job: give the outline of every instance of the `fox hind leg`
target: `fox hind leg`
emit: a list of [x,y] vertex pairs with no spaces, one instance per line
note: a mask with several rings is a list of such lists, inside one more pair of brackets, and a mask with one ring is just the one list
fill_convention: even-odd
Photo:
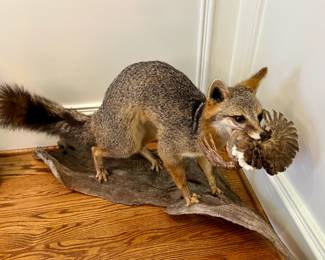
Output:
[[140,152],[141,155],[151,163],[151,170],[158,172],[162,167],[162,165],[159,159],[155,157],[152,153],[147,147],[143,147]]
[[94,145],[91,149],[95,167],[96,171],[96,178],[100,183],[104,181],[105,183],[108,179],[109,172],[105,169],[103,162],[103,158],[106,157],[110,157],[111,155],[108,150],[95,146]]

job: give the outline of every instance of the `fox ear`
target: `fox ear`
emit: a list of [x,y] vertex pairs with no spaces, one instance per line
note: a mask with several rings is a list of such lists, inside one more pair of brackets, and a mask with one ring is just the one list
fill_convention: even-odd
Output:
[[227,88],[222,81],[218,80],[216,80],[210,85],[208,93],[208,99],[218,103],[222,102],[225,98],[227,98],[229,93]]
[[255,74],[248,79],[240,83],[239,85],[241,85],[247,88],[253,92],[254,93],[256,93],[257,90],[261,80],[266,76],[268,70],[267,67],[264,67],[261,69]]

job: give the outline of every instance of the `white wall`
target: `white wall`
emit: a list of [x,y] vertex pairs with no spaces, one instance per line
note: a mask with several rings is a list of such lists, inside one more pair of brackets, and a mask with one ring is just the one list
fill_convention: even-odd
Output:
[[[170,1],[160,0],[126,0],[122,1],[114,0],[31,0],[27,1],[15,0],[0,0],[0,82],[15,82],[23,85],[30,90],[66,105],[90,106],[100,103],[106,89],[115,76],[126,66],[134,62],[159,59],[168,62],[183,71],[194,81],[197,67],[197,61],[199,26],[200,0],[189,1],[185,0]],[[0,130],[0,149],[10,149],[22,147],[30,147],[55,143],[55,139],[33,134],[21,134]]]
[[325,2],[321,0],[310,1],[294,0],[283,1],[279,0],[217,0],[217,4],[220,8],[216,12],[214,38],[212,45],[212,53],[218,54],[211,58],[209,78],[220,78],[231,84],[238,82],[264,66],[269,66],[269,73],[258,92],[258,97],[266,108],[283,112],[285,116],[294,121],[297,127],[300,138],[300,150],[294,162],[286,172],[274,177],[267,176],[263,171],[247,173],[250,181],[277,232],[300,259],[325,259],[325,206],[324,202],[325,192],[325,123],[322,119],[325,110],[324,91],[325,75],[324,71],[325,55],[324,47],[325,43]]
[[324,201],[325,191],[325,123],[322,119],[325,110],[324,91],[325,75],[324,71],[325,57],[324,47],[325,43],[325,2],[321,0],[310,1],[296,0],[283,1],[279,0],[216,0],[213,40],[211,44],[211,54],[208,79],[220,78],[231,85],[244,79],[262,67],[269,66],[269,73],[258,92],[258,97],[266,108],[283,112],[285,116],[294,121],[298,129],[300,140],[300,150],[294,162],[286,172],[274,177],[270,177],[262,171],[246,173],[249,179],[275,229],[285,242],[300,259],[325,259],[325,206]]
[[[233,59],[237,26],[238,16],[240,10],[239,1],[237,0],[217,0],[215,6],[215,12],[213,26],[214,27],[211,46],[211,54],[209,68],[207,77],[210,84],[215,79],[219,79],[223,81],[229,83],[231,75],[231,70]],[[207,91],[208,86],[207,84],[205,91]]]
[[325,123],[323,119],[325,110],[324,95],[325,75],[324,71],[325,65],[325,1],[317,0],[311,2],[292,0],[283,1],[279,0],[273,0],[267,2],[254,68],[258,68],[267,64],[270,72],[259,93],[260,99],[267,108],[281,111],[296,124],[300,138],[300,151],[293,164],[286,173],[288,180],[304,203],[307,209],[318,224],[319,231],[325,233],[325,134]]
[[[304,1],[289,0],[289,1],[272,0],[268,1],[255,67],[259,67],[265,64],[269,66],[270,72],[259,94],[260,98],[267,107],[282,111],[295,122],[299,132],[301,151],[298,155],[293,166],[289,168],[287,175],[310,209],[314,212],[321,227],[325,232],[325,205],[324,201],[325,175],[325,122],[322,118],[325,111],[325,20],[324,12],[325,8],[325,1],[321,0],[313,1],[312,5]],[[288,11],[294,7],[292,11],[288,16]]]

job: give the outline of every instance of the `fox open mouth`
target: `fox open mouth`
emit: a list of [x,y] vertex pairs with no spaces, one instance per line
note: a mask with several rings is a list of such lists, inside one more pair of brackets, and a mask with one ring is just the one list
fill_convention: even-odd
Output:
[[[297,131],[292,121],[287,120],[282,113],[278,113],[273,110],[273,115],[266,111],[264,114],[265,125],[264,123],[263,127],[265,134],[258,140],[252,138],[242,130],[235,129],[231,131],[231,134],[226,146],[228,154],[233,161],[234,162],[239,164],[242,168],[247,170],[264,168],[268,174],[273,175],[285,171],[287,167],[291,164],[296,154],[299,150],[298,137]],[[211,151],[215,149],[215,145],[206,143],[201,147],[209,159],[213,160],[217,165],[221,158],[217,156],[217,151]],[[209,143],[214,142],[213,138],[210,138]]]

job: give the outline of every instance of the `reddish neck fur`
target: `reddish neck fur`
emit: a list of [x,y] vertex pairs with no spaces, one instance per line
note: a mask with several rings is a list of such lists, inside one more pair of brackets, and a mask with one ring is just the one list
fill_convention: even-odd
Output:
[[218,147],[222,148],[224,143],[222,139],[220,134],[216,128],[212,126],[211,122],[212,122],[214,116],[218,113],[220,108],[219,107],[216,103],[210,100],[207,100],[204,106],[201,118],[200,119],[199,130],[199,134],[200,138],[204,136],[207,137],[212,136],[217,146]]

